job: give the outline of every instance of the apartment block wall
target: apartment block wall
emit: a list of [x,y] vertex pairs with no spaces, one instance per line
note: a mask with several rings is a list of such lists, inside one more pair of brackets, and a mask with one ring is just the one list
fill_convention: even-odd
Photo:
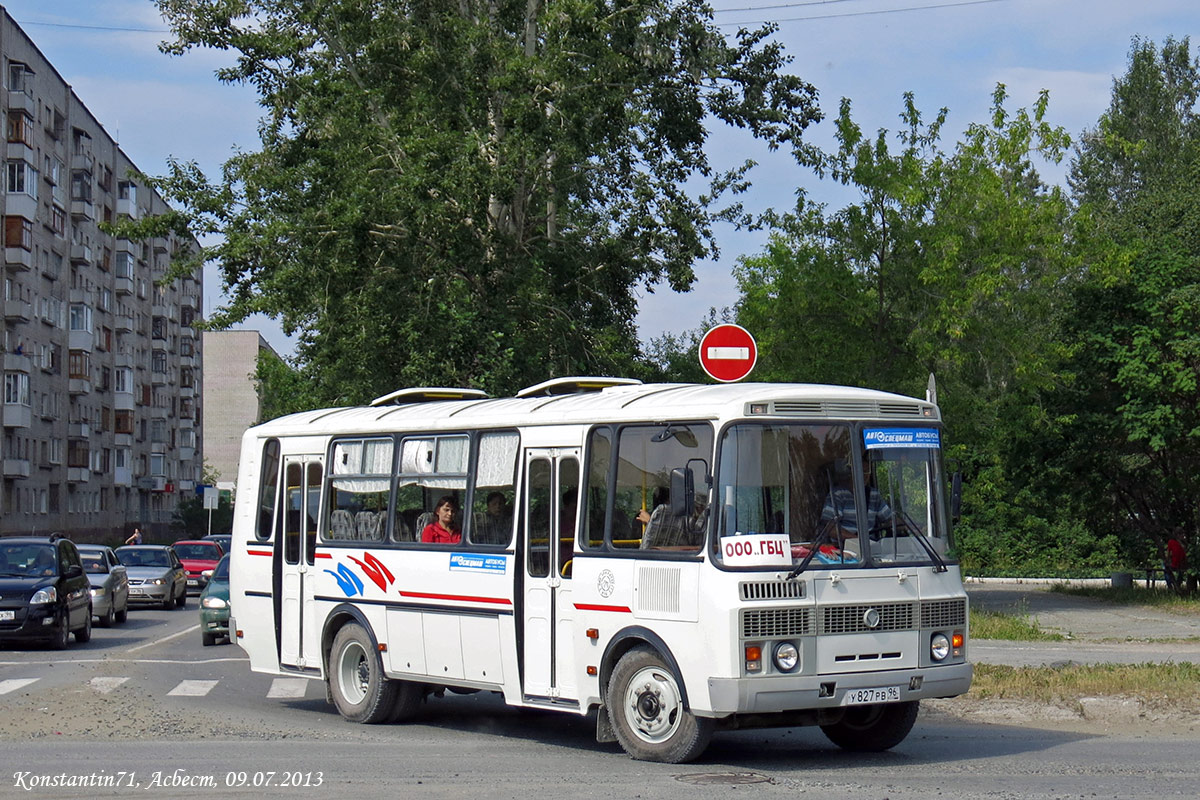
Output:
[[257,331],[203,331],[204,374],[203,411],[204,451],[208,466],[215,475],[219,488],[233,488],[237,480],[241,440],[247,428],[260,422],[261,402],[253,377],[261,353],[278,359],[276,353]]
[[202,272],[166,280],[174,256],[196,247],[194,240],[170,236],[143,241],[116,238],[101,230],[101,223],[164,213],[168,205],[133,176],[134,165],[6,11],[0,14],[0,116],[4,117],[6,154],[0,186],[3,190],[4,318],[2,363],[4,384],[0,532],[7,534],[61,531],[81,541],[112,540],[139,524],[155,539],[167,539],[174,507],[201,481],[201,340],[193,324],[201,318]]

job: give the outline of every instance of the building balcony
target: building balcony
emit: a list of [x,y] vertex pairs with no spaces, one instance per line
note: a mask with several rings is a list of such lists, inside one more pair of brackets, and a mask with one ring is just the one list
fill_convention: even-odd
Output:
[[152,371],[150,376],[151,384],[155,386],[163,386],[168,384],[169,380],[169,375],[164,372]]
[[38,200],[31,195],[21,192],[6,194],[4,204],[5,214],[9,216],[18,216],[31,221],[37,220]]
[[155,406],[150,409],[150,419],[167,419],[169,410],[164,406]]
[[21,247],[14,247],[10,246],[5,248],[5,262],[8,267],[15,270],[22,270],[27,271],[31,269],[33,264],[33,256],[31,250],[27,250]]
[[194,420],[189,416],[181,416],[177,422],[177,427],[181,430],[191,430],[194,426]]
[[71,159],[71,169],[83,169],[90,173],[94,171],[95,165],[95,157],[89,148],[77,148],[73,153]]
[[94,351],[95,341],[95,336],[92,331],[82,330],[71,330],[69,333],[69,349],[90,352]]
[[164,317],[168,319],[175,319],[179,315],[172,313],[172,306],[156,301],[152,303],[151,312],[152,316]]
[[128,467],[116,467],[113,471],[113,485],[123,487],[133,487],[133,481],[132,470]]
[[178,365],[181,367],[186,367],[191,368],[195,367],[195,360],[193,356],[181,356],[178,357]]
[[191,386],[183,387],[182,385],[179,389],[179,396],[181,399],[192,398],[195,396],[195,386]]
[[166,476],[151,476],[149,480],[151,481],[151,490],[157,492],[164,492],[173,490],[173,486],[169,482]]
[[30,355],[6,354],[3,360],[3,365],[4,369],[10,372],[18,372],[28,374],[32,371],[33,363]]
[[179,480],[177,483],[179,493],[190,493],[195,491],[196,483],[194,480]]
[[32,304],[21,300],[4,300],[5,321],[10,323],[21,322],[29,322],[32,318]]
[[67,472],[67,481],[73,483],[87,483],[90,479],[90,470],[86,467],[68,467]]
[[124,277],[116,277],[114,283],[114,287],[116,295],[133,295],[135,290],[135,285],[132,278]]
[[95,221],[96,217],[95,204],[92,202],[84,200],[73,200],[71,202],[70,211],[71,217],[77,220]]
[[130,392],[114,392],[113,401],[113,406],[115,410],[124,411],[131,411],[136,410],[136,401],[134,395]]
[[114,436],[114,447],[125,448],[129,448],[133,446],[133,433],[116,433]]
[[9,102],[8,107],[10,111],[15,110],[20,110],[25,112],[31,116],[36,117],[38,113],[37,103],[30,93],[17,89],[13,89],[8,92]]
[[69,394],[74,395],[83,395],[92,393],[92,383],[90,379],[80,378],[69,378],[68,385]]
[[153,454],[166,454],[168,450],[168,446],[167,442],[155,441],[150,442],[150,452]]
[[89,245],[78,243],[73,243],[71,247],[70,256],[71,263],[76,264],[92,264],[92,252]]
[[3,407],[3,424],[5,428],[18,428],[27,429],[32,426],[32,410],[30,406],[18,404],[10,404],[6,403]]
[[132,316],[122,315],[117,315],[115,322],[115,330],[120,333],[129,333],[133,331],[134,327],[134,321]]
[[119,215],[125,215],[135,220],[140,218],[140,213],[135,199],[118,199],[116,205],[116,213]]
[[3,478],[28,478],[31,473],[31,463],[28,459],[6,458],[3,461]]
[[31,146],[22,142],[13,142],[11,141],[7,143],[6,154],[7,160],[22,160],[30,164],[34,164],[38,163],[35,152]]
[[68,423],[68,437],[73,438],[90,438],[92,430],[90,424],[84,421],[73,421]]
[[42,276],[52,281],[57,281],[60,277],[60,267],[56,260],[52,259],[43,259],[40,269]]

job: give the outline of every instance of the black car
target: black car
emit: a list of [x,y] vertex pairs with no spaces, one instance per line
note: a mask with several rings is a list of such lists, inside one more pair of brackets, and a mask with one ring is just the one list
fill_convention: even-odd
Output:
[[66,648],[71,632],[81,644],[91,639],[92,609],[89,580],[83,568],[78,548],[69,540],[34,537],[0,538],[0,641],[25,640],[46,640],[56,649]]

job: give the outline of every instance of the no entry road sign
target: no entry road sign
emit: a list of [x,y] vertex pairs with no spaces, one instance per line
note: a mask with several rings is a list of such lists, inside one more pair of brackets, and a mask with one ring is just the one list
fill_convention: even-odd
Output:
[[714,379],[721,382],[734,382],[744,378],[752,371],[757,359],[757,349],[755,341],[751,334],[740,326],[733,324],[722,324],[711,329],[703,336],[699,349],[699,357],[701,365],[707,374]]

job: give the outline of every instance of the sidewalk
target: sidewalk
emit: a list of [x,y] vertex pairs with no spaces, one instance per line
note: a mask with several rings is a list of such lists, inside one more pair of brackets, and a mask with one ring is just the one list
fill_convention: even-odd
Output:
[[964,580],[972,609],[1027,616],[1043,630],[1063,635],[1068,640],[1060,642],[1016,642],[996,640],[973,640],[968,651],[973,662],[1016,666],[1030,666],[1070,663],[1097,663],[1200,662],[1200,615],[1172,613],[1155,607],[1113,605],[1100,600],[1049,591],[1054,582],[1040,579],[1007,581],[969,578]]

